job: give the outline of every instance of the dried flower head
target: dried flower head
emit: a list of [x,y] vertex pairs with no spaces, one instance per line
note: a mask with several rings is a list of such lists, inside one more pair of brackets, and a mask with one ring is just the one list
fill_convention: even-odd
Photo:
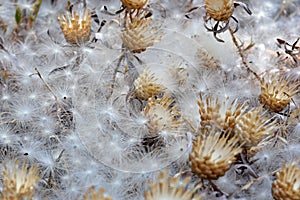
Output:
[[261,93],[259,97],[262,103],[263,104],[268,108],[273,111],[278,112],[282,110],[290,103],[292,98],[296,95],[298,91],[299,83],[293,82],[293,83],[289,81],[284,78],[280,78],[280,79],[274,76],[272,76],[269,81],[263,78],[261,84]]
[[79,13],[75,11],[71,11],[59,17],[58,18],[58,22],[59,21],[61,25],[60,27],[62,31],[67,42],[71,43],[72,44],[80,44],[89,41],[91,33],[91,28],[92,20],[90,10],[86,9],[81,13]]
[[152,18],[148,16],[149,12],[147,11],[137,11],[131,15],[129,15],[125,16],[125,28],[122,33],[122,38],[124,47],[125,47],[130,51],[134,53],[140,53],[146,50],[146,48],[154,45],[154,42],[156,42],[160,41],[163,35],[157,26],[156,28],[154,24],[151,24],[152,20]]
[[140,9],[144,7],[148,1],[149,0],[121,0],[122,3],[126,8],[131,9]]
[[0,199],[5,200],[31,199],[34,195],[35,186],[38,182],[40,180],[39,175],[39,170],[35,167],[28,167],[26,164],[22,165],[17,161],[18,162],[13,162],[5,164],[3,172],[2,171],[3,183],[2,194],[0,195]]
[[272,194],[275,200],[296,200],[300,199],[300,170],[298,167],[298,163],[294,163],[292,162],[289,164],[284,164],[280,171],[276,173],[276,180],[273,182],[272,187]]
[[169,178],[168,172],[166,169],[165,171],[160,173],[157,181],[152,183],[150,187],[151,187],[150,191],[146,191],[144,192],[144,196],[146,200],[160,200],[164,199],[177,200],[199,200],[203,199],[198,195],[194,193],[198,188],[199,190],[199,186],[197,186],[192,189],[187,189],[187,185],[191,182],[189,176],[182,180],[180,176],[176,177]]
[[150,72],[149,68],[148,68],[144,70],[140,75],[134,82],[134,84],[135,90],[134,90],[136,97],[142,100],[147,100],[151,97],[153,97],[165,91],[166,89],[165,87],[158,83],[158,79],[156,77],[155,79],[155,74]]
[[211,133],[207,135],[198,136],[197,140],[193,141],[193,147],[191,152],[189,156],[189,159],[192,171],[197,174],[200,178],[211,179],[217,179],[225,174],[228,169],[229,169],[231,165],[236,159],[235,155],[241,152],[243,150],[238,146],[239,142],[239,138],[234,136],[230,138],[229,135],[221,136],[221,132],[215,132],[211,131]]
[[177,135],[179,134],[182,127],[182,124],[181,115],[178,109],[174,99],[169,94],[165,94],[162,98],[150,98],[147,105],[144,110],[144,114],[148,121],[147,120],[147,125],[149,132],[150,135],[155,135],[161,132],[162,131],[167,131],[171,133],[173,134],[171,135]]
[[198,102],[200,118],[201,120],[200,125],[205,128],[206,126],[213,127],[217,127],[225,132],[225,133],[229,133],[233,130],[235,126],[236,120],[244,111],[246,107],[245,104],[237,104],[237,100],[232,101],[229,107],[227,106],[228,104],[227,100],[220,102],[217,98],[215,99],[214,100],[212,96],[208,96],[208,97],[204,99],[202,94],[200,94],[200,99]]
[[245,113],[237,118],[235,127],[234,128],[234,133],[240,137],[240,140],[245,142],[245,147],[250,147],[255,146],[265,138],[265,137],[270,135],[275,131],[276,125],[275,126],[276,121],[270,122],[270,120],[268,117],[264,117],[264,115],[262,111],[262,107],[257,107]]
[[[239,22],[236,18],[232,16],[234,11],[234,8],[238,6],[242,6],[246,12],[250,15],[252,14],[252,13],[248,7],[247,4],[241,2],[230,0],[205,0],[205,7],[206,11],[205,24],[204,24],[207,30],[212,32],[214,33],[214,37],[220,42],[225,42],[217,37],[216,34],[228,30],[230,18],[232,18],[237,25],[234,32],[236,32],[237,31],[239,26]],[[207,24],[212,18],[216,22],[212,27],[208,27]]]
[[95,190],[95,186],[91,186],[88,190],[83,196],[83,200],[112,200],[112,198],[110,197],[106,197],[105,194],[105,190],[102,188],[101,188],[97,191]]
[[234,1],[232,0],[205,0],[205,8],[207,12],[208,15],[212,18],[217,21],[224,21],[229,19],[232,15],[234,11]]

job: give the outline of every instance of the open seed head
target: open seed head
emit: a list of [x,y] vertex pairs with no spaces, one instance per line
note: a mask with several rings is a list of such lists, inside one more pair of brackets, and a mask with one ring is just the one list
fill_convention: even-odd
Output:
[[275,200],[296,200],[300,199],[300,170],[298,167],[298,163],[294,163],[292,162],[289,164],[284,164],[280,171],[276,173],[276,180],[273,182],[272,187],[272,194]]
[[0,199],[5,200],[29,199],[32,199],[35,194],[35,187],[39,180],[40,180],[39,175],[39,171],[36,167],[32,166],[28,168],[28,166],[24,164],[25,165],[20,165],[19,161],[15,162],[8,163],[4,165],[4,169],[2,173],[3,184],[2,189],[2,194],[0,195]]
[[150,135],[155,135],[159,133],[159,132],[166,131],[172,135],[175,136],[181,133],[180,130],[182,129],[183,125],[180,112],[179,112],[176,104],[174,98],[172,98],[170,94],[166,94],[161,98],[150,98],[147,105],[144,110],[143,112],[148,121],[147,120],[147,125],[149,132]]
[[146,16],[150,13],[147,11],[138,11],[134,13],[134,14],[126,16],[125,28],[122,33],[122,38],[124,47],[128,49],[130,51],[134,53],[140,53],[146,50],[146,48],[154,45],[154,43],[160,41],[163,35],[163,34],[156,25],[150,22],[152,22],[152,18]]
[[296,95],[299,89],[299,83],[293,82],[293,83],[284,78],[278,79],[277,77],[273,76],[269,79],[271,80],[262,79],[261,88],[261,93],[259,97],[263,105],[264,105],[268,108],[273,111],[278,112],[282,110],[290,103],[292,98]]
[[197,174],[200,178],[211,179],[217,179],[225,174],[232,164],[236,159],[235,155],[239,153],[243,150],[239,146],[239,138],[234,136],[230,138],[229,135],[221,136],[221,132],[215,132],[211,131],[211,133],[207,135],[198,136],[197,139],[193,143],[193,147],[191,152],[189,156],[189,159],[192,171]]
[[77,11],[70,12],[59,17],[58,16],[58,21],[59,21],[61,25],[60,27],[62,31],[67,42],[71,43],[72,44],[80,44],[89,41],[91,33],[91,28],[92,20],[90,11],[86,9],[81,13],[75,12]]
[[232,15],[234,11],[234,1],[232,0],[205,0],[205,8],[207,12],[208,15],[212,18],[217,21],[227,21]]
[[267,117],[265,117],[262,111],[262,107],[257,107],[243,114],[237,118],[235,128],[234,126],[234,131],[235,135],[239,136],[240,140],[245,142],[244,146],[247,147],[251,147],[255,146],[265,138],[265,137],[270,135],[274,133],[276,127],[275,122],[276,124],[276,121],[270,122],[270,119]]
[[148,1],[149,0],[121,0],[122,3],[126,8],[131,9],[140,9],[144,7]]
[[142,72],[138,78],[134,81],[134,85],[135,89],[134,91],[136,96],[141,100],[147,100],[151,97],[153,97],[164,92],[166,89],[165,87],[158,83],[158,79],[156,77],[155,79],[155,74],[150,72],[151,71],[147,68]]
[[200,188],[197,186],[190,190],[191,189],[186,189],[190,181],[190,180],[189,176],[182,180],[180,176],[176,177],[173,177],[169,178],[168,170],[164,170],[166,171],[160,173],[156,182],[151,183],[150,189],[149,191],[145,191],[144,196],[146,200],[160,200],[164,199],[177,200],[200,200],[202,199],[199,195],[195,194],[195,191]]

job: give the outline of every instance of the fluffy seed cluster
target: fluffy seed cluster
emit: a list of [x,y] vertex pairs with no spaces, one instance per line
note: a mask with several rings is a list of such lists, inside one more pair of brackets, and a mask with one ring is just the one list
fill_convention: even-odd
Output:
[[89,41],[91,33],[91,28],[92,20],[90,11],[87,9],[81,14],[79,14],[79,13],[75,11],[69,12],[59,17],[58,18],[58,22],[59,21],[61,25],[60,27],[62,31],[67,42],[71,43],[72,44],[80,44]]
[[296,200],[300,199],[300,170],[298,167],[298,163],[294,163],[292,162],[289,164],[284,164],[280,171],[276,173],[276,180],[273,182],[272,187],[272,194],[275,200]]
[[170,94],[166,94],[161,98],[150,98],[147,105],[143,111],[145,116],[148,120],[147,122],[147,126],[149,131],[149,134],[154,135],[158,134],[159,132],[166,131],[172,134],[172,135],[176,135],[180,133],[180,129],[182,126],[182,122],[181,117],[174,99]]
[[134,53],[140,53],[146,50],[146,48],[154,45],[154,41],[155,42],[161,41],[160,40],[163,35],[162,32],[159,31],[159,29],[151,24],[153,18],[149,17],[148,18],[149,12],[147,11],[137,11],[131,15],[127,15],[126,17],[125,28],[122,33],[122,38],[124,47],[125,47],[130,51]]
[[212,132],[211,134],[200,136],[193,142],[193,146],[192,151],[189,156],[189,159],[192,171],[202,178],[209,179],[217,179],[225,174],[230,167],[232,163],[236,160],[236,154],[240,153],[242,149],[238,146],[239,138],[235,137],[229,138],[229,135],[223,137],[220,132]]
[[136,96],[141,100],[147,100],[151,97],[153,97],[157,95],[162,93],[166,88],[160,84],[159,85],[158,80],[153,73],[150,72],[149,69],[145,69],[134,82],[135,91],[134,89],[134,91]]
[[88,190],[83,196],[83,200],[112,200],[112,198],[110,197],[105,197],[105,190],[102,188],[101,188],[97,191],[95,188],[95,186],[91,186]]
[[202,198],[198,195],[194,194],[195,192],[199,187],[197,186],[190,190],[186,189],[188,184],[190,183],[190,178],[188,177],[182,180],[181,179],[180,175],[179,177],[175,177],[169,178],[169,174],[167,170],[164,170],[166,171],[160,173],[158,177],[156,182],[151,183],[150,190],[145,192],[144,196],[146,200],[161,200],[165,199],[176,200],[201,200]]
[[122,4],[127,8],[132,9],[140,9],[144,7],[148,1],[149,0],[121,0]]
[[4,165],[4,169],[2,173],[3,182],[2,193],[0,196],[0,199],[5,200],[33,199],[35,187],[39,180],[40,180],[39,175],[39,170],[35,167],[31,166],[31,167],[26,166],[28,165],[21,165],[17,160],[17,162]]
[[207,12],[208,15],[212,18],[217,21],[227,21],[232,15],[234,11],[234,4],[233,0],[205,0],[205,8]]
[[293,82],[293,83],[284,78],[280,78],[273,76],[269,79],[271,80],[262,79],[261,88],[261,93],[259,97],[262,103],[263,104],[268,108],[273,111],[278,112],[282,110],[290,103],[292,98],[296,95],[298,91],[299,83]]

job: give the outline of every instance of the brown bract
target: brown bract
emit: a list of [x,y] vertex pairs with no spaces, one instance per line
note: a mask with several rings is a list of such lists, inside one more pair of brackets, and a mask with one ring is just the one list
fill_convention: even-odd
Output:
[[299,200],[300,198],[300,170],[298,167],[298,163],[295,163],[291,162],[290,164],[284,164],[280,171],[276,173],[276,180],[273,182],[272,187],[272,194],[275,200]]
[[83,196],[83,200],[112,200],[112,198],[110,197],[105,197],[105,190],[102,188],[101,188],[98,190],[95,189],[95,186],[91,186],[88,190]]
[[62,31],[67,42],[68,42],[72,44],[80,44],[89,41],[91,33],[91,25],[92,21],[91,14],[89,10],[85,10],[81,15],[74,11],[67,14],[61,15],[63,16],[58,17],[58,21],[59,21],[61,25],[60,27]]

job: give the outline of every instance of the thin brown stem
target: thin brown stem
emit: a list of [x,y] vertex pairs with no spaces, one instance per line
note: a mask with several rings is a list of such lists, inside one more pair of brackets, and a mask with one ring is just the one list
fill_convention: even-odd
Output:
[[232,40],[235,46],[238,50],[239,56],[241,57],[243,66],[250,72],[261,82],[261,78],[258,73],[257,73],[247,64],[247,60],[244,54],[244,50],[241,47],[241,45],[239,45],[237,37],[234,34],[234,29],[233,31],[230,27],[229,31],[232,38]]

